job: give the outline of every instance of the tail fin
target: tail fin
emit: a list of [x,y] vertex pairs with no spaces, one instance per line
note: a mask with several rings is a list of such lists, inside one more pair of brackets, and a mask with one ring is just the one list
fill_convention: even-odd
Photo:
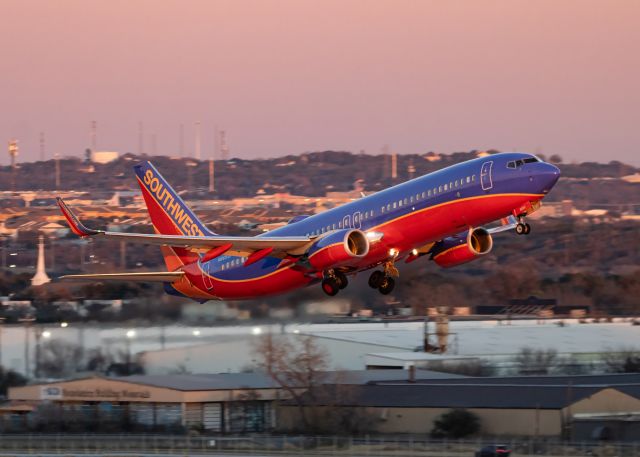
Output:
[[[134,169],[154,228],[157,233],[169,235],[202,236],[216,236],[197,217],[165,180],[150,162],[146,161],[134,166]],[[188,250],[181,248],[172,248],[163,246],[162,250],[168,269],[173,270],[184,264],[198,261],[198,255]]]

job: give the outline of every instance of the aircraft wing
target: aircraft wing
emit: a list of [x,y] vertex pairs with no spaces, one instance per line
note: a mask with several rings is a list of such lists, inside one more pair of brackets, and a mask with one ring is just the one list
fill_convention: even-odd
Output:
[[275,254],[279,253],[297,255],[304,253],[314,238],[305,236],[261,237],[193,236],[113,232],[91,229],[85,226],[70,209],[62,199],[58,197],[57,202],[72,232],[81,237],[93,237],[156,245],[160,245],[185,248],[197,252],[207,252],[213,248],[231,245],[231,250],[235,252],[252,252],[272,248]]
[[58,279],[65,280],[78,280],[82,281],[87,280],[100,280],[123,281],[146,282],[173,282],[181,278],[185,273],[181,271],[176,271],[174,272],[152,272],[130,273],[95,274],[90,274],[68,275],[62,276]]

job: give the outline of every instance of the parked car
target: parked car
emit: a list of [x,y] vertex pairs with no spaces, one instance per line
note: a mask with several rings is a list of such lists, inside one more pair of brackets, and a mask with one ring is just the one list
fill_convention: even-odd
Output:
[[488,445],[483,447],[475,453],[475,457],[509,457],[511,450],[505,445]]

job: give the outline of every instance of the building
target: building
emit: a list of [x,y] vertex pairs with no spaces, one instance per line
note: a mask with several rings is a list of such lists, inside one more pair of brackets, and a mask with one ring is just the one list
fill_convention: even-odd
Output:
[[[9,404],[0,405],[0,431],[46,430],[51,431],[163,431],[180,432],[195,430],[206,433],[232,433],[269,432],[277,429],[277,401],[289,398],[289,393],[266,375],[258,373],[231,373],[227,374],[169,375],[140,375],[125,377],[92,377],[9,388],[8,394]],[[319,374],[317,378],[349,385],[360,385],[372,382],[399,380],[407,375],[396,370],[375,371],[329,372]],[[413,375],[416,380],[461,378],[455,375],[422,371],[416,371]]]
[[8,396],[13,408],[4,408],[15,416],[23,416],[22,422],[13,418],[3,423],[18,423],[35,428],[75,430],[80,431],[104,430],[153,431],[167,430],[176,432],[193,429],[214,433],[262,432],[272,430],[275,424],[274,402],[283,394],[270,378],[263,374],[225,374],[152,376],[135,376],[116,378],[95,377],[10,388]]
[[[305,395],[306,407],[318,411],[323,409],[333,415],[344,416],[349,414],[359,417],[362,422],[369,424],[369,433],[392,434],[429,434],[437,418],[453,409],[464,409],[476,415],[480,421],[482,436],[536,437],[555,438],[572,436],[572,427],[575,421],[585,422],[584,416],[594,417],[630,415],[630,411],[640,411],[640,386],[637,375],[613,375],[597,377],[579,377],[464,378],[460,379],[389,382],[383,381],[356,386],[346,391],[337,386],[327,395]],[[295,431],[299,420],[298,406],[289,400],[284,402],[279,411],[279,428],[288,431]],[[636,384],[616,384],[634,381]],[[627,435],[618,434],[622,440]]]
[[91,162],[96,163],[105,164],[117,160],[119,156],[119,153],[115,151],[91,151]]

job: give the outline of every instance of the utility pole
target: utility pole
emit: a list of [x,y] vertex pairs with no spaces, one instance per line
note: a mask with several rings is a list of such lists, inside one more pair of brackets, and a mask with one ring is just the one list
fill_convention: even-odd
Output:
[[44,161],[45,159],[45,133],[41,131],[39,140],[40,146],[40,161]]
[[91,149],[92,151],[96,151],[97,147],[97,123],[94,119],[94,121],[91,121],[90,134],[90,139]]
[[143,155],[144,153],[144,126],[142,121],[139,121],[138,126],[138,154]]
[[225,130],[220,130],[219,132],[220,146],[220,151],[221,157],[223,161],[228,161],[229,159],[229,148],[226,139],[226,134]]
[[217,156],[218,140],[218,127],[216,126],[214,130],[214,147],[211,152],[209,163],[209,192],[212,193],[215,191],[215,157]]
[[60,188],[60,170],[59,155],[56,151],[56,153],[54,153],[55,167],[55,190],[59,190]]
[[196,121],[195,126],[195,157],[197,161],[201,161],[201,152],[200,133],[200,128],[201,124],[200,121]]
[[184,157],[184,124],[182,123],[180,124],[179,135],[179,157]]
[[151,138],[151,153],[154,157],[157,153],[157,143],[156,134],[154,133],[152,133]]

